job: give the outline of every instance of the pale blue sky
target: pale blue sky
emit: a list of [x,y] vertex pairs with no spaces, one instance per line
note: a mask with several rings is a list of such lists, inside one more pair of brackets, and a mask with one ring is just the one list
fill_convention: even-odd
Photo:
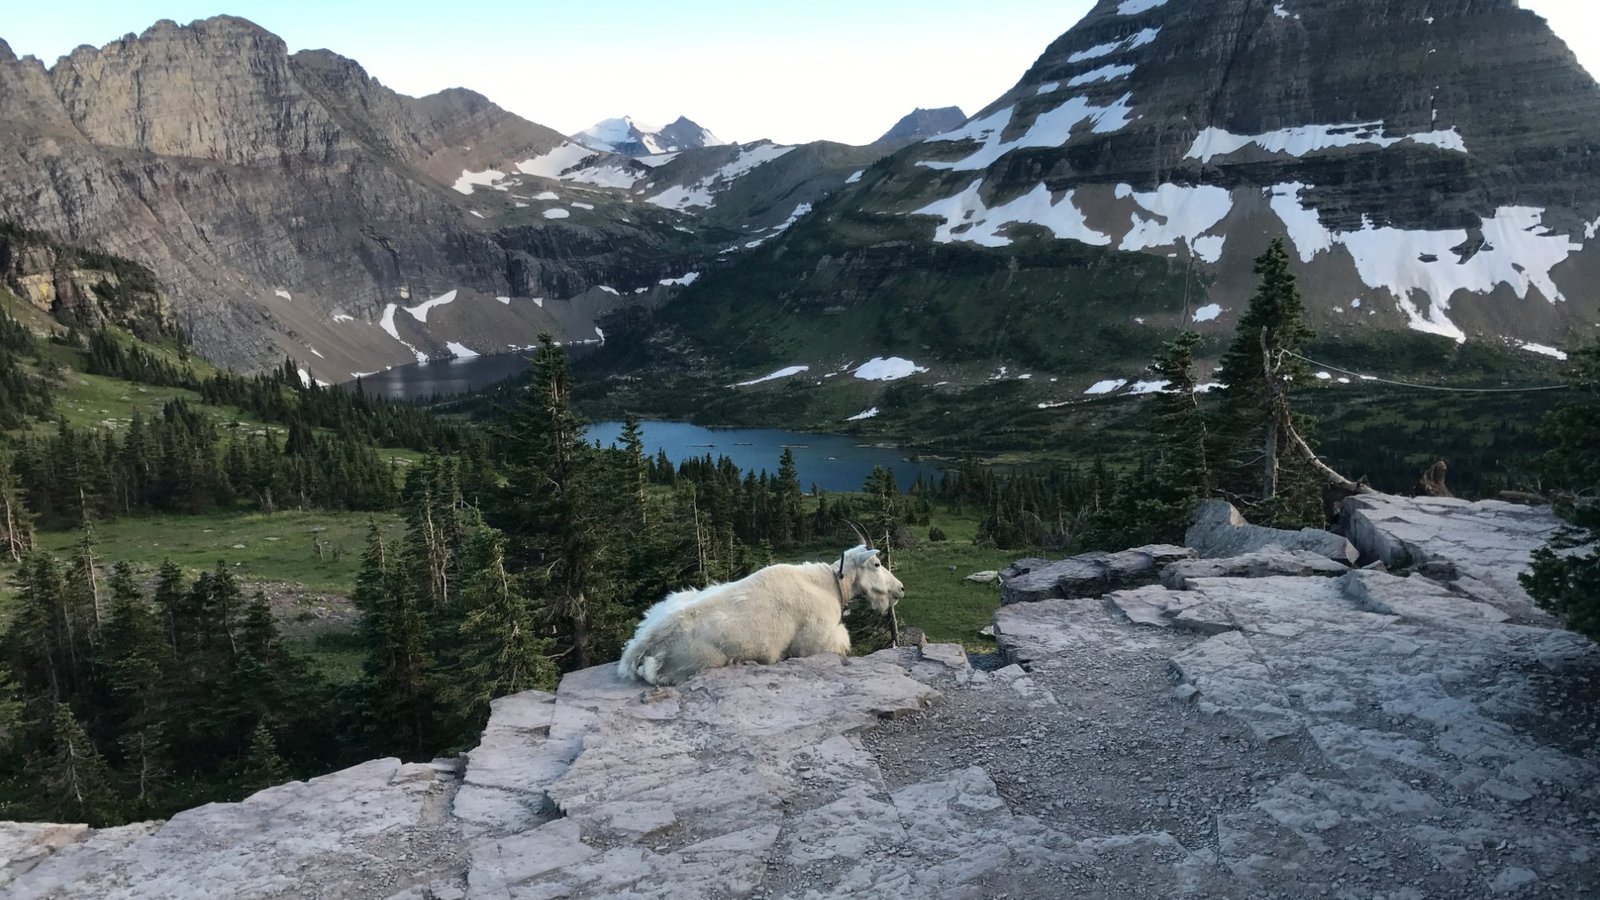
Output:
[[[525,117],[570,134],[606,117],[628,114],[659,125],[683,113],[727,139],[745,141],[766,137],[785,142],[826,139],[860,143],[872,140],[914,107],[958,105],[971,114],[1011,87],[1045,47],[1093,6],[1092,0],[810,0],[778,3],[755,0],[508,0],[355,2],[291,0],[56,0],[0,19],[0,34],[19,55],[33,54],[50,63],[79,44],[103,44],[167,18],[183,23],[221,13],[243,16],[284,37],[291,51],[325,47],[357,60],[374,76],[402,93],[420,95],[456,85],[471,88]],[[1594,0],[1522,0],[1522,5],[1546,16],[1592,71],[1600,71],[1600,16]]]

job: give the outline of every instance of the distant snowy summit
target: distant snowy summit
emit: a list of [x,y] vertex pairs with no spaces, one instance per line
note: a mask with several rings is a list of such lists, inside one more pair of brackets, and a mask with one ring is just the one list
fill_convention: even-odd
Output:
[[729,144],[710,131],[685,117],[681,117],[664,127],[659,128],[638,122],[629,116],[604,120],[572,136],[572,140],[592,149],[633,157],[642,157]]
[[892,128],[877,140],[881,143],[888,141],[922,139],[952,131],[962,126],[968,120],[966,115],[959,107],[947,107],[938,109],[925,109],[919,108],[904,117]]

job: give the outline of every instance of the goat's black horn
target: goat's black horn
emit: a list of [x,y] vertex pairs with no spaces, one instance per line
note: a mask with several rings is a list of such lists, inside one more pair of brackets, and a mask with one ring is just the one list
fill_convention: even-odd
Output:
[[855,522],[846,520],[847,522],[860,538],[864,546],[868,549],[874,549],[874,545],[871,539],[865,531]]

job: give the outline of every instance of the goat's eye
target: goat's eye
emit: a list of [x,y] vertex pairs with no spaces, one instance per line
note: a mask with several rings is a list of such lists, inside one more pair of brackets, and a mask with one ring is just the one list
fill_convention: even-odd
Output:
[[881,568],[881,563],[874,562],[874,568]]

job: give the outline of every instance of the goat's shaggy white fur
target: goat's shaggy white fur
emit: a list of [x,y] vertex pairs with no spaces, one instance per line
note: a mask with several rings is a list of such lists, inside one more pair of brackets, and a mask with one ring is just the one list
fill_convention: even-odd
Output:
[[675,592],[648,610],[618,664],[622,678],[638,678],[655,685],[677,684],[702,670],[745,662],[771,664],[783,659],[828,653],[847,655],[851,641],[842,621],[843,607],[854,597],[865,597],[879,612],[887,612],[904,592],[904,586],[879,561],[877,551],[862,546],[846,551],[838,564],[820,563],[768,566],[738,581],[695,590]]

